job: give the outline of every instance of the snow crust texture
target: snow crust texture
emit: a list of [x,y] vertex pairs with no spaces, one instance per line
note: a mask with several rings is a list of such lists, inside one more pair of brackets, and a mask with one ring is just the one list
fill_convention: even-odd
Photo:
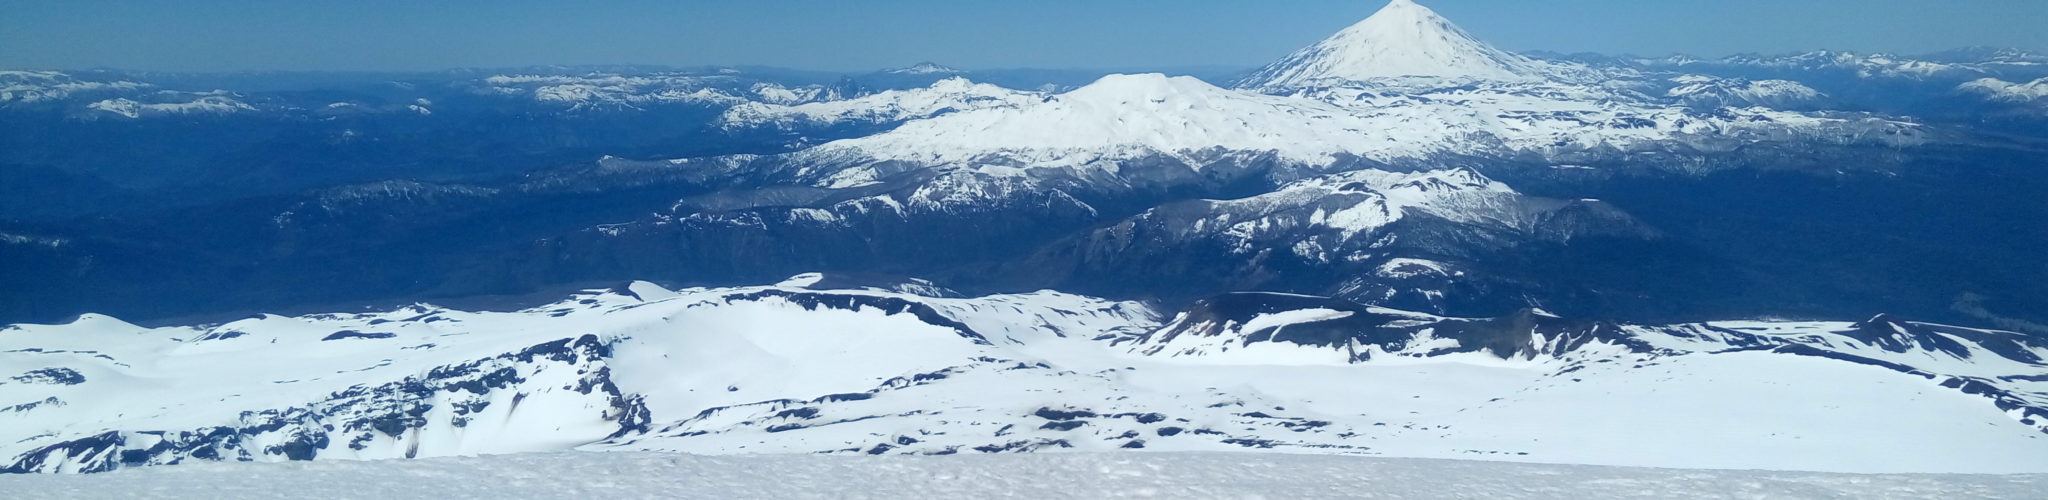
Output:
[[1685,470],[1267,454],[1179,453],[1129,454],[1094,453],[944,457],[703,456],[661,453],[580,453],[575,452],[394,461],[269,464],[198,464],[85,476],[0,476],[0,495],[51,499],[316,498],[356,499],[651,498],[755,499],[976,498],[1430,498],[1554,499],[1559,498],[1728,498],[1882,499],[1897,498],[2027,498],[2048,487],[2048,475],[1861,475],[1748,471]]

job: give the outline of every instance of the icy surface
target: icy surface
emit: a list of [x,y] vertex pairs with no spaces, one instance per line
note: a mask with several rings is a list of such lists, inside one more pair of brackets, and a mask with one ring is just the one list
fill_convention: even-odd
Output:
[[2019,498],[2037,496],[2048,484],[2048,475],[1877,475],[1664,469],[1522,464],[1471,461],[1260,454],[1184,453],[1106,453],[927,457],[838,457],[791,455],[714,457],[663,453],[579,453],[571,452],[397,461],[182,465],[89,476],[0,476],[0,495],[17,498],[78,499],[131,498],[479,498],[695,498],[718,499],[848,498],[1546,498]]

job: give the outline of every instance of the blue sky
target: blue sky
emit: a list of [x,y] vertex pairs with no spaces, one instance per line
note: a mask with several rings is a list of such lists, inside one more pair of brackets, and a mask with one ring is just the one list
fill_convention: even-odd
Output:
[[[966,68],[1059,68],[1132,69],[1259,65],[1362,19],[1384,3],[1380,0],[1042,0],[1026,2],[977,0],[593,1],[192,0],[188,1],[0,0],[0,67],[69,69],[93,67],[189,71],[248,70],[408,70],[548,64],[750,64],[826,70],[864,70],[929,60]],[[1503,48],[1648,54],[1687,53],[1704,56],[1817,49],[1919,53],[1971,45],[2048,49],[2048,0],[1418,0]]]

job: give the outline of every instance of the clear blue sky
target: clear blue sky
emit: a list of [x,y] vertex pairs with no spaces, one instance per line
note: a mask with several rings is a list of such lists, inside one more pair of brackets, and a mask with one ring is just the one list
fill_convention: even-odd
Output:
[[[553,64],[744,64],[827,70],[864,70],[929,60],[966,68],[1059,68],[1136,69],[1195,66],[1255,66],[1360,20],[1382,5],[1382,0],[1039,0],[1025,1],[955,0],[622,1],[290,0],[0,0],[0,67],[69,69],[95,67],[158,70],[408,70]],[[1657,55],[1679,52],[1705,56],[1818,49],[1920,53],[1976,44],[2048,51],[2048,0],[1420,0],[1481,37],[1505,48]]]

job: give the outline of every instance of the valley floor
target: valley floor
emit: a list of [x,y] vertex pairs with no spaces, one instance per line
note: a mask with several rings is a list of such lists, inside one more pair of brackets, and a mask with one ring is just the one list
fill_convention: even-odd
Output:
[[558,452],[406,460],[257,463],[205,463],[132,469],[96,475],[0,475],[0,497],[17,498],[648,498],[1245,498],[1617,498],[2028,498],[2048,490],[2048,474],[2004,475],[1932,474],[1865,475],[1793,472],[1665,469],[1444,460],[1243,453],[1079,453],[858,457],[806,455],[707,456],[651,452]]

